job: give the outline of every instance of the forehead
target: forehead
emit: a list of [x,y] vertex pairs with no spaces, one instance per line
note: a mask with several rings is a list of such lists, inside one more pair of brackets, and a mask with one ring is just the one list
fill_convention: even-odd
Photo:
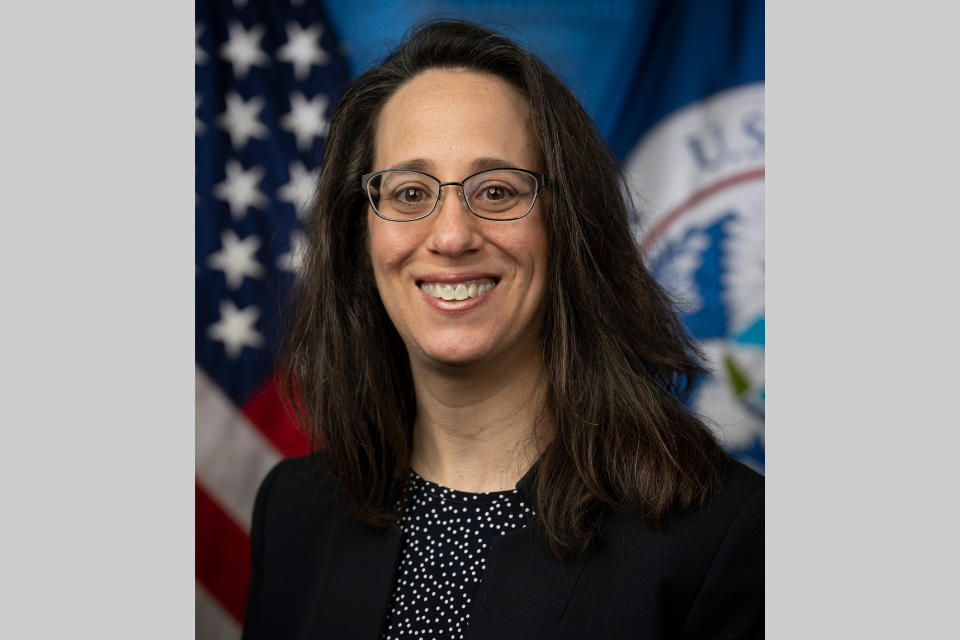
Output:
[[520,168],[542,170],[539,148],[532,127],[529,103],[519,91],[496,76],[465,71],[431,70],[421,74],[401,87],[385,104],[379,117],[375,146],[374,171],[414,164],[444,180],[460,180],[479,159],[498,159]]

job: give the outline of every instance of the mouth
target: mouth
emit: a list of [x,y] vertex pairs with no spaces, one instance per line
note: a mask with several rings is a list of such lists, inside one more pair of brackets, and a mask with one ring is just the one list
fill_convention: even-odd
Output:
[[423,292],[432,297],[448,301],[459,301],[483,296],[495,288],[500,280],[493,278],[481,278],[456,282],[437,282],[421,281],[417,284]]

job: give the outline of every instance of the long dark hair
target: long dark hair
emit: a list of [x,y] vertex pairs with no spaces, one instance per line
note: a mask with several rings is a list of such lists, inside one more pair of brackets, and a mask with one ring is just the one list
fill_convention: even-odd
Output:
[[531,499],[555,556],[566,561],[584,551],[599,533],[600,517],[605,507],[638,511],[649,527],[663,527],[671,518],[704,502],[722,483],[728,459],[709,430],[682,402],[696,377],[703,373],[701,356],[679,320],[669,297],[644,267],[633,236],[618,163],[587,114],[565,84],[530,52],[502,35],[465,21],[429,21],[410,32],[396,51],[349,86],[335,108],[310,219],[305,258],[297,281],[282,358],[285,391],[317,448],[324,448],[324,466],[351,510],[375,527],[395,523],[401,512],[395,491],[409,475],[416,402],[408,354],[377,293],[366,247],[366,202],[358,187],[358,176],[371,171],[379,111],[399,87],[428,69],[456,69],[493,74],[520,90],[530,103],[533,124],[551,183],[547,224],[550,270],[542,348],[547,379],[543,410],[549,412],[556,432],[541,454]]

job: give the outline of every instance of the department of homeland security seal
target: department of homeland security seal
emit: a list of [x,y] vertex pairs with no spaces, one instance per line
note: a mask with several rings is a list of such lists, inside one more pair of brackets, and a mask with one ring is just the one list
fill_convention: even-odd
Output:
[[731,454],[762,473],[765,462],[764,376],[765,348],[764,241],[764,83],[752,83],[721,92],[672,113],[650,130],[632,151],[625,164],[636,209],[640,212],[641,225],[635,232],[649,270],[682,302],[685,324],[702,346],[714,375],[696,385],[691,402],[694,410],[708,418]]

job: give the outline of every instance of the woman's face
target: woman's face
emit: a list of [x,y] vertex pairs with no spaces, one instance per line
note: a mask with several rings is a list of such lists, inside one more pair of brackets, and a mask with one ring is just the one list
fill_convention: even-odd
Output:
[[[521,219],[504,221],[477,218],[464,204],[458,186],[444,186],[442,198],[433,213],[420,220],[400,222],[383,220],[368,206],[369,249],[377,287],[385,307],[415,363],[464,364],[505,361],[537,355],[544,310],[547,262],[547,243],[542,192],[530,213]],[[384,106],[379,120],[373,171],[413,167],[444,182],[458,182],[483,169],[509,166],[545,173],[530,117],[530,105],[517,90],[495,76],[458,71],[430,70],[401,87]],[[475,292],[493,287],[488,292],[461,300],[445,300],[423,290],[450,285],[455,293],[463,284],[459,297]]]

